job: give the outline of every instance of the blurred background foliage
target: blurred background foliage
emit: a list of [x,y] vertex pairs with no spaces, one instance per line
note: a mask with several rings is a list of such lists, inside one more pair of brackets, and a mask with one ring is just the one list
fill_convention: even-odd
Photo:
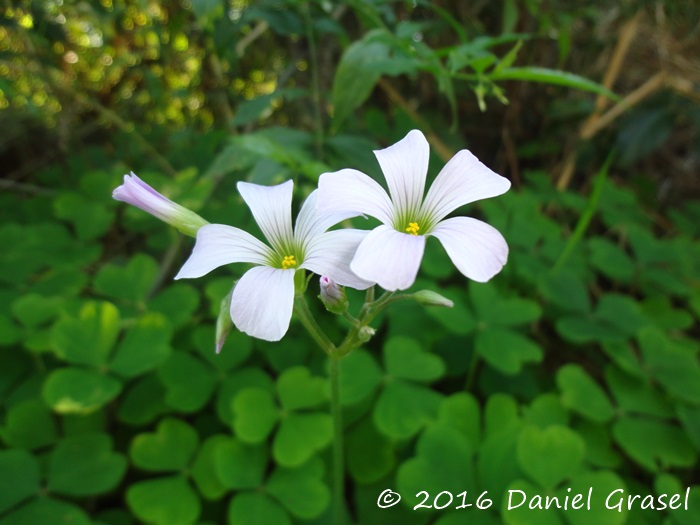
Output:
[[[293,177],[299,200],[314,188],[320,173],[350,166],[380,177],[371,149],[387,146],[419,127],[432,145],[430,178],[458,150],[466,147],[515,185],[507,195],[464,210],[500,228],[512,250],[507,268],[489,284],[467,283],[431,240],[416,288],[433,288],[456,302],[451,311],[398,303],[387,312],[376,338],[342,362],[349,514],[359,524],[537,523],[686,525],[700,523],[700,365],[698,361],[700,112],[699,7],[692,1],[552,2],[546,0],[464,1],[137,0],[4,1],[0,7],[0,218],[0,525],[329,523],[330,433],[324,357],[295,324],[284,341],[271,345],[233,332],[219,357],[213,353],[214,324],[221,299],[243,269],[223,270],[196,282],[171,282],[193,244],[143,212],[114,203],[109,195],[131,169],[160,191],[213,222],[256,228],[234,185],[239,179],[270,185]],[[503,497],[509,487],[549,495],[595,487],[593,511],[505,511]],[[617,487],[638,495],[680,492],[692,485],[690,511],[605,511],[602,498]],[[469,503],[488,490],[490,509],[456,509],[462,499],[441,510],[412,510],[418,491],[463,493]],[[403,493],[403,504],[378,510],[377,495],[388,486]],[[319,318],[337,338],[344,325],[315,305]]]

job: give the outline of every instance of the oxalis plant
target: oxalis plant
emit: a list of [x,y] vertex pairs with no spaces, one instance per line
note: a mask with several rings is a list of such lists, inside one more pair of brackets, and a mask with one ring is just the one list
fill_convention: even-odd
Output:
[[[330,402],[333,424],[333,523],[344,523],[344,485],[343,430],[340,397],[341,360],[372,337],[377,328],[371,324],[378,313],[397,300],[414,300],[429,306],[452,307],[450,300],[430,290],[403,294],[416,280],[428,235],[438,239],[461,274],[477,282],[488,282],[506,263],[509,249],[502,235],[487,223],[468,217],[446,217],[461,206],[507,192],[511,182],[493,172],[467,150],[459,151],[444,167],[426,193],[425,189],[429,158],[429,144],[421,132],[413,129],[404,139],[385,149],[374,152],[384,174],[389,192],[367,175],[351,168],[320,175],[319,186],[304,202],[293,226],[291,217],[293,181],[269,187],[239,181],[237,187],[265,237],[267,244],[235,226],[211,224],[195,213],[167,199],[133,174],[124,176],[124,184],[115,189],[112,197],[138,207],[197,239],[193,251],[174,279],[202,277],[218,267],[235,263],[252,263],[223,301],[216,332],[215,351],[220,352],[232,325],[249,336],[269,341],[279,341],[287,333],[292,317],[296,316],[328,358],[331,394]],[[306,303],[312,274],[320,276],[320,298],[327,310],[346,319],[349,328],[342,342],[332,342]],[[356,216],[370,215],[382,223],[372,230],[343,228],[328,231],[331,227]],[[365,300],[356,317],[350,314],[344,286],[366,291]]]

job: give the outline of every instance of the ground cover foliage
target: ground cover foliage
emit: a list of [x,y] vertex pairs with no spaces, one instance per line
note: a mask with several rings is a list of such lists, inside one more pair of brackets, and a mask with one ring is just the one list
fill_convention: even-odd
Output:
[[[451,154],[466,146],[515,185],[508,194],[465,210],[497,227],[509,242],[510,258],[502,273],[485,285],[466,281],[431,239],[414,289],[433,289],[456,303],[451,310],[400,302],[383,312],[376,337],[342,361],[348,513],[355,524],[696,524],[700,515],[700,364],[698,360],[700,225],[697,184],[700,118],[693,54],[699,12],[691,3],[572,5],[536,1],[492,3],[234,1],[148,2],[18,2],[0,7],[0,115],[4,172],[0,212],[0,525],[68,524],[322,524],[330,522],[331,426],[325,356],[295,322],[281,343],[266,343],[233,331],[219,356],[213,352],[218,307],[243,267],[221,270],[195,282],[171,281],[193,243],[147,214],[112,201],[110,193],[129,169],[171,198],[211,221],[255,231],[252,218],[234,188],[239,179],[267,185],[294,178],[297,207],[324,172],[350,166],[380,177],[371,150],[396,142],[411,128],[422,128],[432,144],[431,178]],[[601,499],[616,488],[634,494],[682,493],[691,486],[690,511],[606,510]],[[507,490],[562,496],[595,488],[591,511],[505,510]],[[346,326],[316,303],[311,307],[337,340]],[[379,509],[376,498],[388,487],[403,495],[401,504]],[[456,500],[442,509],[414,509],[419,491],[430,493],[427,505],[444,506],[449,490]],[[489,504],[458,509],[464,490],[469,504],[486,491]],[[362,295],[349,294],[357,309]]]

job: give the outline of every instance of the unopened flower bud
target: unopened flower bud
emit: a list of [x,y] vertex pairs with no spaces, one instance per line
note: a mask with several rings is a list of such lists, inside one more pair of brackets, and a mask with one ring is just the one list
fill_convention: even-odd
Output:
[[219,314],[217,319],[215,337],[215,342],[216,354],[220,353],[227,337],[233,325],[230,310],[233,288],[221,301]]
[[362,326],[358,333],[358,339],[363,343],[367,342],[375,335],[376,331],[375,329],[369,326]]
[[419,303],[425,306],[454,307],[454,302],[433,291],[429,290],[422,290],[417,292],[413,293],[411,297]]
[[128,203],[141,209],[176,228],[184,234],[195,237],[198,229],[208,223],[207,221],[192,211],[168,199],[144,182],[132,172],[124,177],[124,183],[115,189],[112,196],[116,200]]
[[328,311],[337,314],[343,314],[348,309],[348,302],[346,294],[343,287],[340,286],[327,276],[322,276],[320,279],[320,293],[319,297],[322,302]]

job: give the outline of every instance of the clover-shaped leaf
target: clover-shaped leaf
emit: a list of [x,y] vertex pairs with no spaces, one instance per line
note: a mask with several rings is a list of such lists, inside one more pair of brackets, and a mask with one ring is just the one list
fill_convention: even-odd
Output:
[[600,422],[610,421],[614,414],[614,408],[602,388],[578,365],[569,364],[558,370],[557,377],[557,383],[562,392],[562,403],[567,407],[575,411],[593,421]]
[[[346,444],[347,466],[350,474],[359,484],[368,484],[380,480],[392,470],[396,462],[396,453],[394,445],[389,439],[377,430],[371,418],[365,418],[354,425],[347,435]],[[373,444],[368,447],[368,443]]]
[[273,498],[267,494],[255,492],[242,492],[235,495],[231,502],[228,513],[228,525],[248,525],[252,523],[266,523],[282,525],[292,525],[291,519],[283,507]]
[[651,471],[655,471],[672,467],[691,467],[697,459],[697,453],[684,431],[676,426],[656,419],[627,416],[623,416],[613,425],[613,435],[615,440],[628,456],[642,466]]
[[122,386],[120,382],[107,375],[91,370],[73,367],[57,369],[50,373],[43,386],[43,396],[45,400],[56,412],[68,414],[73,413],[86,414],[97,410],[116,397],[120,393]]
[[611,293],[602,296],[593,314],[560,317],[556,323],[557,330],[562,337],[569,341],[579,344],[594,342],[616,342],[623,341],[633,336],[643,327],[650,323],[644,315],[636,301],[630,297]]
[[376,427],[384,434],[390,437],[401,439],[410,437],[416,433],[428,422],[434,418],[442,399],[440,394],[423,386],[399,380],[395,380],[387,383],[381,393],[374,407],[373,416]]
[[443,396],[420,383],[428,383],[444,375],[444,365],[440,357],[423,350],[412,340],[394,336],[384,344],[384,361],[387,374],[384,381],[384,385],[373,408],[373,419],[377,429],[388,437],[401,439],[409,437],[418,432],[426,423],[434,418]]
[[70,496],[91,496],[101,494],[112,490],[121,480],[127,469],[127,460],[123,455],[112,451],[113,446],[111,437],[102,433],[84,433],[64,438],[54,449],[49,457],[48,470],[48,490],[57,493]]
[[424,351],[414,339],[401,337],[393,337],[384,344],[384,359],[386,370],[389,376],[416,382],[428,382],[438,379],[444,374],[445,368],[443,362],[439,357]]
[[213,393],[216,383],[216,377],[213,369],[206,365],[203,361],[188,353],[181,351],[175,351],[158,369],[159,378],[166,388],[166,404],[176,410],[187,413],[199,410],[205,405]]
[[54,443],[58,438],[57,425],[53,415],[45,403],[39,399],[28,399],[14,405],[7,410],[4,427],[0,427],[0,437],[8,446],[29,449],[37,449]]
[[0,450],[0,514],[31,497],[38,494],[40,489],[40,475],[39,464],[31,454],[23,450],[15,449]]
[[643,359],[651,376],[659,382],[673,397],[695,404],[700,403],[700,366],[696,356],[696,352],[692,347],[688,348],[668,338],[657,327],[647,327],[638,333],[638,340]]
[[158,263],[152,258],[143,254],[137,254],[124,267],[113,264],[105,264],[95,278],[94,283],[96,289],[108,297],[136,302],[144,301],[154,282],[158,272]]
[[264,444],[254,445],[245,444],[233,437],[219,441],[213,453],[213,458],[215,462],[215,469],[219,478],[225,487],[232,490],[255,489],[262,486],[268,461],[268,449]]
[[539,345],[522,335],[514,331],[498,329],[490,329],[476,334],[475,349],[484,360],[494,368],[507,375],[513,375],[518,374],[524,364],[530,362],[540,362],[543,357],[543,352]]
[[56,519],[60,519],[64,523],[69,523],[72,525],[93,525],[93,522],[81,508],[63,501],[47,498],[37,498],[0,520],[0,525],[15,525],[44,524],[57,523]]
[[619,408],[629,413],[647,414],[664,418],[672,418],[674,412],[672,404],[657,385],[653,385],[646,381],[627,374],[615,367],[609,365],[605,371],[606,381]]
[[171,350],[169,343],[171,336],[171,330],[168,322],[161,314],[149,313],[137,319],[136,323],[127,330],[124,337],[120,342],[109,365],[111,371],[123,377],[130,378],[152,369],[166,360],[170,354]]
[[[290,515],[303,520],[309,520],[319,517],[328,506],[330,499],[330,491],[323,481],[324,469],[322,461],[318,458],[313,458],[297,468],[277,467],[263,484],[252,487],[255,491],[245,490],[237,493],[232,500],[229,509],[229,523],[244,525],[255,523],[291,524]],[[255,480],[251,478],[247,481],[256,481],[262,477],[266,464],[247,461],[245,468],[250,469],[243,477],[254,474]],[[262,452],[265,447],[259,447]],[[229,453],[225,452],[224,457]]]
[[174,418],[166,418],[159,423],[155,433],[142,433],[133,438],[130,449],[130,455],[135,465],[146,470],[163,472],[183,470],[188,466],[197,448],[199,441],[198,433],[185,422]]
[[138,518],[144,522],[156,525],[193,525],[199,516],[201,507],[199,499],[184,477],[180,476],[171,476],[133,483],[126,492],[126,500],[129,507]]
[[471,282],[469,288],[469,295],[477,317],[481,323],[491,326],[510,327],[523,325],[537,320],[541,315],[541,310],[537,303],[530,300],[519,298],[504,298],[499,295],[494,285]]
[[297,468],[277,468],[266,482],[266,491],[275,497],[289,512],[293,516],[303,520],[308,520],[318,517],[327,507],[330,502],[330,491],[323,481],[324,469],[323,463],[318,457]]
[[277,391],[281,405],[284,410],[290,411],[302,409],[314,408],[327,401],[328,397],[327,388],[327,381],[321,377],[312,377],[309,370],[304,367],[294,367],[287,370],[280,375],[277,382]]
[[297,467],[308,461],[314,453],[328,445],[332,439],[332,424],[330,416],[326,412],[307,411],[325,401],[327,395],[325,379],[314,377],[303,367],[293,367],[281,374],[277,382],[278,401],[276,401],[271,392],[263,388],[257,387],[245,388],[239,391],[233,401],[233,425],[236,435],[244,442],[254,444],[259,443],[266,439],[277,425],[272,448],[275,461],[280,465],[287,467]]
[[99,367],[105,365],[120,331],[120,317],[118,309],[109,302],[88,302],[81,309],[78,317],[69,317],[59,320],[54,326],[51,336],[53,347],[58,356],[70,363]]
[[346,357],[340,361],[341,372],[340,377],[340,394],[342,405],[352,405],[365,399],[376,390],[382,380],[383,372],[372,356],[366,351],[362,349],[356,349]]
[[235,434],[247,443],[259,443],[266,439],[277,423],[279,418],[279,409],[272,394],[266,389],[255,387],[243,388],[236,396],[233,402],[233,411],[235,416],[234,425]]
[[208,438],[201,446],[192,464],[191,470],[192,478],[200,494],[205,498],[211,500],[219,500],[228,490],[221,477],[220,466],[223,472],[229,473],[234,469],[229,465],[225,465],[225,461],[218,457],[218,450],[221,445],[229,442],[230,438],[224,435],[216,434]]
[[548,489],[553,489],[561,482],[572,477],[580,467],[583,460],[585,449],[583,440],[572,430],[565,426],[553,425],[544,430],[531,425],[523,428],[518,439],[517,452],[519,465],[528,476],[543,488]]
[[470,493],[475,489],[475,468],[473,462],[475,447],[471,444],[466,436],[457,429],[442,423],[435,423],[427,427],[418,439],[416,456],[404,462],[399,468],[397,474],[397,482],[400,493],[416,494],[422,490],[435,495],[443,491],[449,491],[456,494],[466,490]]

